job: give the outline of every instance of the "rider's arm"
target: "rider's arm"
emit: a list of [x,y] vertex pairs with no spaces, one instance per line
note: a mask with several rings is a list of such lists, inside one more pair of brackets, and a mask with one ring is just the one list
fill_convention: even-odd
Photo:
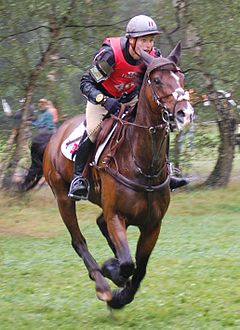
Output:
[[92,66],[89,71],[83,74],[80,84],[80,89],[83,95],[93,104],[97,104],[96,100],[96,96],[100,93],[107,94],[101,85],[101,82],[108,78],[113,71],[113,69],[115,62],[113,53],[111,48],[109,45],[105,44],[97,53],[94,58]]

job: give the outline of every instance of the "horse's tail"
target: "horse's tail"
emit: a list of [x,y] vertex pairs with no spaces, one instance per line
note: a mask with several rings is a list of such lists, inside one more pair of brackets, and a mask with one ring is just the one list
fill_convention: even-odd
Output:
[[43,173],[42,168],[38,167],[35,167],[34,163],[32,163],[25,178],[24,177],[24,181],[19,184],[18,185],[19,190],[27,192],[26,191],[30,190],[36,186],[41,178],[42,178]]
[[32,189],[36,186],[43,175],[43,160],[44,152],[52,134],[50,133],[40,134],[35,137],[34,138],[32,142],[31,149],[31,165],[25,178],[24,177],[24,181],[19,184],[18,187],[20,191],[28,191]]

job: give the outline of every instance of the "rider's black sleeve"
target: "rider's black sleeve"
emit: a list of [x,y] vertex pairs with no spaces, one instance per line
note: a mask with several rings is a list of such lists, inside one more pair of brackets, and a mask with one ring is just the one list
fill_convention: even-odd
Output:
[[108,78],[113,70],[113,67],[115,63],[113,52],[110,46],[105,43],[102,48],[95,54],[93,61],[92,67],[85,73],[83,75],[80,82],[80,89],[82,93],[91,103],[96,104],[95,98],[99,93],[103,93],[105,95],[110,96],[102,86],[100,82]]
[[80,83],[80,89],[82,93],[91,103],[96,104],[95,100],[97,95],[101,92],[100,91],[97,83],[94,81],[89,72],[88,72],[83,75],[81,80]]

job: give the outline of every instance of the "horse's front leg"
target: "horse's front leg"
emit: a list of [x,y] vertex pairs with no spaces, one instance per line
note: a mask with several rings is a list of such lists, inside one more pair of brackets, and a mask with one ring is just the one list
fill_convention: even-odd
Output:
[[99,228],[101,232],[106,239],[108,243],[108,244],[115,256],[116,258],[116,250],[114,245],[109,235],[106,222],[104,218],[102,212],[100,216],[99,215],[96,221]]
[[102,232],[106,238],[116,258],[111,258],[105,262],[102,268],[102,272],[104,276],[110,278],[116,285],[120,286],[124,286],[128,279],[133,273],[135,267],[131,255],[127,239],[126,230],[126,223],[124,217],[117,214],[110,213],[106,213],[105,218],[108,220],[105,222],[103,217],[98,223]]
[[121,308],[128,304],[133,300],[136,293],[140,285],[140,284],[146,273],[146,269],[149,258],[158,238],[160,231],[161,223],[156,226],[151,228],[147,228],[141,229],[141,233],[138,241],[136,255],[136,268],[132,277],[132,279],[127,282],[125,288],[117,290],[113,292],[113,297],[111,301],[108,301],[108,305],[112,308],[117,309]]
[[105,278],[101,273],[101,269],[94,258],[90,253],[88,249],[87,243],[85,239],[80,230],[77,219],[75,202],[67,197],[67,190],[64,182],[61,178],[59,174],[55,172],[48,179],[49,184],[55,194],[57,201],[59,210],[62,218],[71,236],[72,241],[72,245],[76,252],[82,259],[89,273],[90,278],[96,282],[96,294],[99,300],[107,301],[110,300],[112,296],[111,290]]
[[126,284],[128,277],[123,276],[119,259],[118,260],[116,249],[111,239],[108,231],[107,224],[103,216],[103,214],[101,214],[97,219],[97,224],[103,235],[106,239],[108,243],[108,244],[112,251],[115,257],[110,259],[106,260],[102,266],[101,270],[103,275],[108,278],[112,280],[112,282],[116,284],[117,286],[122,287]]

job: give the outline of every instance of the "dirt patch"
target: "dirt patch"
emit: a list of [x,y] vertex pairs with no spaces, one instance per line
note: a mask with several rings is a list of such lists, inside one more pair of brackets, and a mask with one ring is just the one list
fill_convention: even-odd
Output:
[[[69,235],[59,213],[56,201],[49,187],[42,187],[40,190],[19,196],[20,195],[7,195],[0,192],[0,236],[2,235],[41,237],[49,237],[63,235]],[[95,225],[96,217],[100,212],[98,207],[88,202],[83,201],[83,202],[77,204],[77,210],[78,218],[80,223],[89,222],[89,218],[93,220],[93,224]]]
[[21,197],[14,195],[5,195],[1,193],[0,198],[0,235],[12,235],[17,236],[21,235],[39,237],[49,237],[58,235],[61,231],[65,230],[65,228],[58,211],[55,200],[50,191],[44,188],[40,191],[22,196]]
[[[64,224],[61,221],[60,217],[57,213],[55,217],[49,217],[47,222],[45,218],[41,219],[41,210],[39,210],[40,217],[30,218],[30,214],[25,216],[23,215],[19,216],[17,220],[13,220],[13,216],[15,219],[15,215],[10,211],[8,215],[8,219],[2,219],[2,216],[0,216],[0,235],[7,235],[20,236],[25,235],[23,236],[40,237],[50,237],[59,235],[63,231],[65,230]],[[19,219],[24,216],[24,219]]]

